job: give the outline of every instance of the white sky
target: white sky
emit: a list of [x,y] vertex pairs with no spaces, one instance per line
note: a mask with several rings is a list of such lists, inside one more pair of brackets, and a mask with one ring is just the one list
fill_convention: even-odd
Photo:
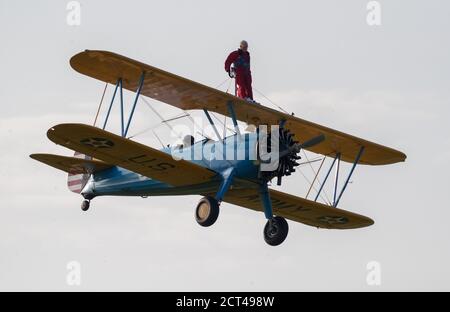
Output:
[[[81,1],[81,26],[67,26],[65,1],[0,1],[0,87],[1,114],[0,119],[0,188],[2,195],[0,226],[0,290],[359,290],[448,290],[450,252],[448,248],[450,210],[447,203],[450,148],[449,132],[450,28],[448,1],[382,1],[382,26],[369,27],[366,22],[366,1],[129,1]],[[342,208],[372,217],[376,225],[365,229],[345,231],[320,230],[291,222],[287,241],[277,248],[268,247],[262,239],[263,215],[224,203],[218,222],[211,228],[201,228],[194,220],[193,211],[200,196],[141,198],[95,198],[88,213],[80,212],[81,197],[67,191],[65,174],[31,160],[27,156],[35,151],[71,155],[70,151],[56,146],[46,138],[47,128],[62,122],[92,122],[104,84],[74,72],[67,62],[72,55],[85,49],[110,50],[215,87],[224,80],[223,60],[241,39],[249,40],[255,87],[283,107],[301,117],[402,150],[409,156],[406,163],[382,167],[359,167],[340,204]],[[305,180],[298,174],[285,179],[281,190],[303,196]],[[68,286],[66,264],[73,260],[81,263],[81,286]],[[381,286],[367,286],[368,261],[378,261],[381,266]],[[139,124],[159,122],[139,105]],[[171,114],[166,105],[156,104],[162,113]],[[268,105],[257,93],[257,99]]]

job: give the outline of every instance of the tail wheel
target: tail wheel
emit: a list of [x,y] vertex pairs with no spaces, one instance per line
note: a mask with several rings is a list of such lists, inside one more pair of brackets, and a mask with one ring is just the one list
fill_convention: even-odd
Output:
[[84,199],[81,205],[82,212],[83,211],[87,211],[89,209],[90,205],[90,201],[86,199],[85,201]]
[[264,228],[264,239],[266,243],[272,246],[276,246],[281,244],[286,238],[288,234],[289,227],[287,221],[282,217],[276,216],[269,220],[268,220]]
[[214,198],[210,196],[206,196],[201,199],[198,204],[195,211],[195,217],[198,224],[202,226],[207,227],[213,225],[216,221],[218,217],[219,213],[219,205],[218,201]]

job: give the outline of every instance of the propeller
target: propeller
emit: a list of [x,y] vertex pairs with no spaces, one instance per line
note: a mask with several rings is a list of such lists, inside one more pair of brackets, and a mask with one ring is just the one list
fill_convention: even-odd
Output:
[[301,144],[301,148],[306,149],[306,148],[310,148],[314,146],[319,144],[325,140],[325,136],[322,134],[320,134],[320,135],[309,140]]
[[[321,135],[320,135],[309,140],[301,144],[296,141],[290,146],[286,149],[280,152],[278,158],[280,159],[289,154],[294,152],[296,154],[300,152],[301,148],[302,149],[310,148],[324,141],[325,137],[322,133]],[[301,158],[299,156],[295,155],[295,157],[299,157],[300,158],[296,158],[297,160]]]
[[[281,185],[283,175],[284,176],[288,176],[295,172],[295,168],[300,164],[295,161],[302,158],[298,155],[302,148],[310,148],[324,141],[325,136],[322,134],[304,142],[300,143],[294,140],[294,134],[288,130],[284,129],[279,129],[279,149],[280,151],[278,155],[278,166],[276,170],[268,172],[263,172],[267,181],[271,180],[272,178],[277,177],[277,185]],[[268,138],[269,145],[268,146],[268,151],[271,152],[271,145],[270,147],[271,138]],[[262,160],[262,162],[268,163],[277,159],[273,159],[267,160]]]

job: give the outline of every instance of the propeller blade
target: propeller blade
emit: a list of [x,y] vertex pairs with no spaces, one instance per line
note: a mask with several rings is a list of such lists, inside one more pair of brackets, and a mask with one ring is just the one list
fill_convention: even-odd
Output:
[[309,140],[301,144],[301,148],[309,148],[321,143],[321,142],[325,140],[325,136],[322,134]]
[[291,146],[294,144],[293,141],[293,134],[290,134],[288,138],[288,145]]

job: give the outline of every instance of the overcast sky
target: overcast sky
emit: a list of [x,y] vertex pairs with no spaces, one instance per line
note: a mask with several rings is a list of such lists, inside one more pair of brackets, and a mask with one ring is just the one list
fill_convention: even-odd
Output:
[[[81,1],[81,25],[68,26],[66,1],[24,1],[0,0],[0,104],[0,188],[2,196],[0,223],[0,290],[266,290],[355,290],[359,291],[398,290],[449,290],[450,273],[448,181],[450,150],[450,59],[449,1],[381,0],[381,26],[368,26],[366,1],[232,1]],[[265,244],[261,233],[265,222],[263,214],[223,203],[217,224],[203,229],[195,222],[193,213],[200,196],[139,198],[95,198],[86,214],[80,210],[81,197],[66,189],[66,174],[29,159],[30,153],[43,152],[71,155],[71,151],[55,145],[46,138],[47,128],[62,122],[92,123],[105,84],[71,70],[68,62],[71,56],[85,49],[109,50],[215,87],[227,78],[222,65],[228,53],[236,48],[241,38],[249,41],[255,88],[284,108],[299,116],[404,151],[408,157],[405,163],[381,167],[359,167],[340,204],[342,208],[369,216],[376,221],[370,228],[344,231],[320,230],[290,221],[290,234],[283,245],[274,248]],[[282,191],[305,196],[306,181],[299,173],[283,180]],[[77,261],[81,266],[81,286],[69,286],[66,281],[69,261]],[[381,266],[381,285],[367,285],[367,263],[376,260]],[[157,124],[159,120],[139,103],[137,118],[138,126]],[[152,102],[166,117],[175,114],[166,105]],[[272,105],[256,91],[256,98],[265,105]]]

